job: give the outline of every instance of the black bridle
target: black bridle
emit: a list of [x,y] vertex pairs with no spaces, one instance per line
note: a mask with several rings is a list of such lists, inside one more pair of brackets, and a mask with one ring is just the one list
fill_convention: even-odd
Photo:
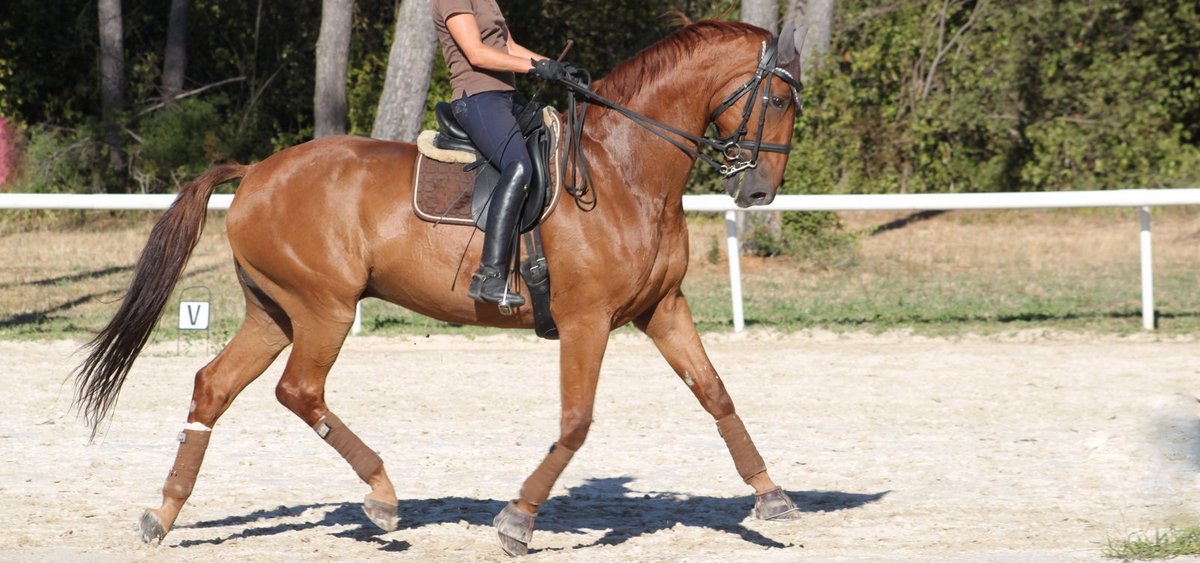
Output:
[[[567,190],[581,205],[595,202],[584,200],[590,183],[590,170],[582,148],[582,131],[589,103],[593,102],[616,111],[680,149],[694,159],[702,160],[727,179],[756,167],[760,152],[790,153],[791,145],[762,142],[767,106],[772,100],[770,78],[776,76],[790,86],[793,100],[799,110],[800,82],[786,70],[778,66],[777,39],[762,42],[760,59],[753,76],[723,100],[709,117],[709,124],[716,134],[697,136],[650,118],[597,94],[590,89],[590,76],[584,71],[570,79],[563,79],[558,82],[568,88],[568,136],[565,149],[568,157],[560,161],[560,177],[566,178],[566,160],[572,160],[576,166],[570,171],[571,180],[563,182]],[[747,98],[740,123],[727,135],[721,136],[717,119],[743,98]],[[748,140],[748,126],[755,105],[753,101],[762,90],[756,140]],[[704,152],[705,147],[720,154],[724,162]],[[577,93],[585,100],[577,106],[574,97]],[[681,141],[671,135],[691,141],[692,146]]]
[[[776,76],[792,87],[792,98],[799,109],[799,97],[800,83],[785,70],[777,66],[777,41],[763,42],[760,61],[754,76],[731,94],[714,110],[709,119],[710,124],[719,132],[718,118],[745,96],[749,101],[754,99],[765,82],[766,88],[761,99],[761,110],[758,123],[758,137],[753,141],[742,141],[748,133],[747,125],[750,119],[754,105],[748,101],[744,106],[742,118],[737,128],[725,137],[704,137],[705,144],[709,146],[720,146],[723,157],[735,164],[716,166],[713,162],[709,162],[726,178],[750,168],[756,168],[759,151],[774,152],[786,154],[790,153],[790,145],[767,143],[762,142],[767,106],[771,101],[771,83],[767,79],[771,74]],[[744,148],[751,151],[751,158],[747,160],[741,156]]]

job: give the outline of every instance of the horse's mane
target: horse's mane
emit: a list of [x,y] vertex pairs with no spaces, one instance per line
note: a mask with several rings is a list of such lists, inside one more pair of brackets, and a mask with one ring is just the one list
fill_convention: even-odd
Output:
[[616,67],[610,74],[596,82],[595,89],[597,93],[621,104],[626,104],[647,82],[649,77],[658,76],[672,69],[680,59],[685,57],[705,43],[734,37],[760,35],[767,39],[762,29],[741,22],[705,20],[688,25],[636,54]]

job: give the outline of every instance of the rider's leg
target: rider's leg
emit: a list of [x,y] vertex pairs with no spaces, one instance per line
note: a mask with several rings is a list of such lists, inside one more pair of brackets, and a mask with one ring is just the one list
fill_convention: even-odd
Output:
[[507,293],[507,282],[510,272],[512,247],[517,234],[517,224],[521,208],[526,198],[528,174],[523,164],[518,161],[510,163],[503,171],[487,211],[487,220],[480,265],[474,274],[467,295],[478,301],[492,303],[504,301],[510,306],[524,305],[524,297]]
[[484,242],[480,266],[474,275],[467,294],[478,301],[494,303],[505,301],[509,305],[522,305],[525,299],[518,295],[508,295],[506,289],[511,267],[513,243],[518,233],[518,218],[526,197],[532,164],[514,115],[514,92],[484,92],[457,100],[453,105],[455,116],[481,153],[502,172],[487,211]]

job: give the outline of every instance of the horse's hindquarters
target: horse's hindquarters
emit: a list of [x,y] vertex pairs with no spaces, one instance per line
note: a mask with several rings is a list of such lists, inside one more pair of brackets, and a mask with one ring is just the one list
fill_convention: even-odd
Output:
[[255,284],[290,314],[299,310],[342,319],[361,297],[376,297],[444,322],[503,327],[532,327],[529,305],[519,308],[514,316],[501,316],[494,305],[478,304],[465,295],[471,272],[478,261],[481,238],[471,226],[436,224],[420,220],[413,211],[412,181],[417,152],[412,144],[333,136],[287,149],[258,164],[243,181],[228,216],[227,227],[234,256]]

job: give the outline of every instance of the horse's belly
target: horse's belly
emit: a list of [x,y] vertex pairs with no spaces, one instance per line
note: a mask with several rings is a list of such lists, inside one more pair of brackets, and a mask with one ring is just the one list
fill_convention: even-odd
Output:
[[[502,316],[495,305],[477,303],[466,295],[472,273],[478,264],[482,235],[471,227],[433,224],[419,220],[409,212],[409,217],[394,217],[389,223],[399,227],[381,237],[372,251],[370,277],[367,284],[367,294],[441,321],[485,326],[532,327],[532,319],[527,306],[520,308],[514,316]],[[516,288],[524,294],[528,294],[522,280]]]

